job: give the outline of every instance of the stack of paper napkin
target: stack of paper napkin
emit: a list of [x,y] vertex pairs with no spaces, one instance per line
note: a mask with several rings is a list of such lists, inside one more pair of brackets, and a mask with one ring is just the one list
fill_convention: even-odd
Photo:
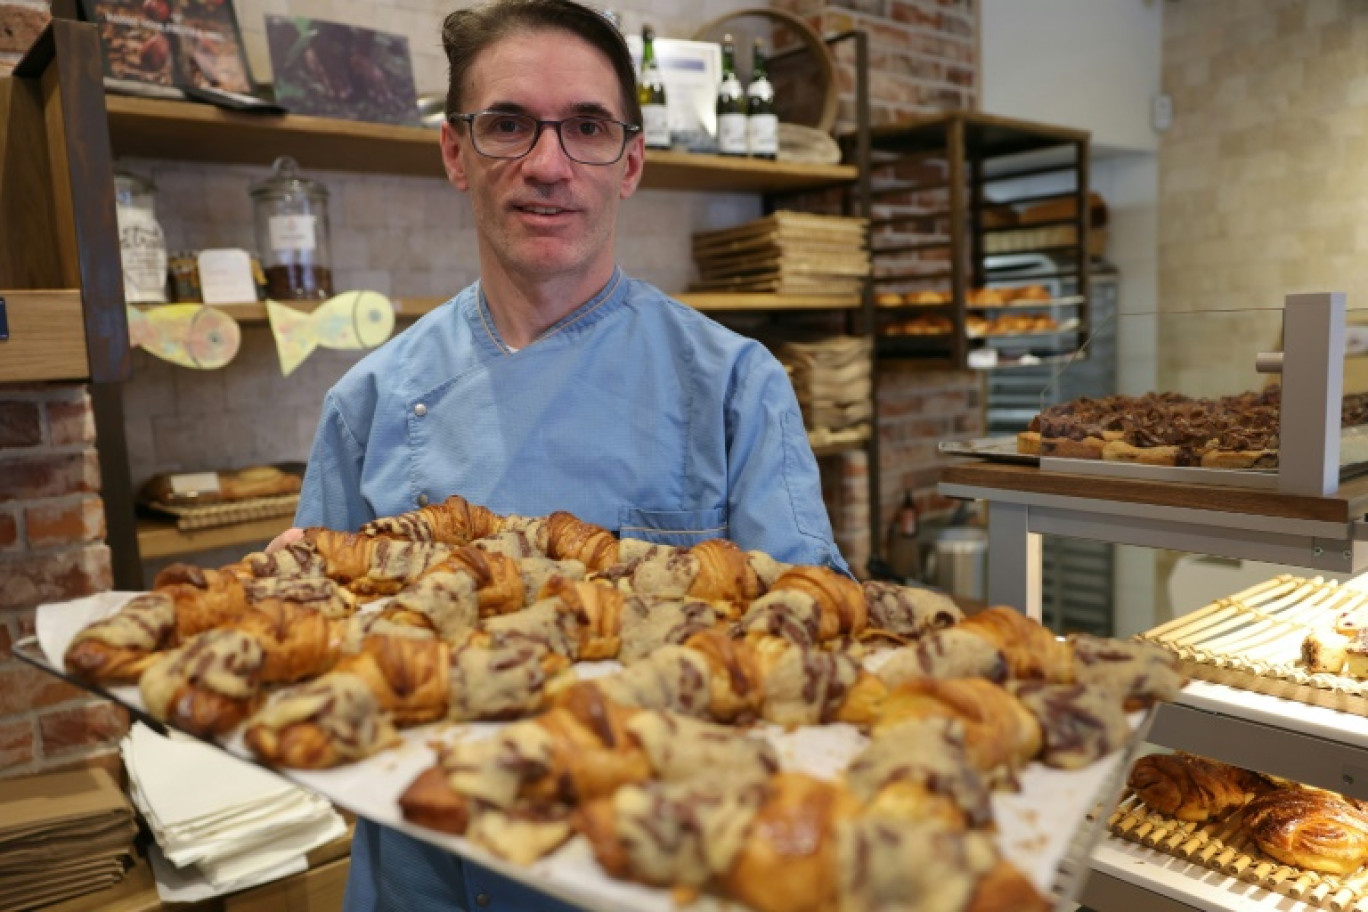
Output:
[[[871,342],[868,337],[832,336],[813,340],[783,342],[775,346],[775,353],[789,372],[806,426],[815,445],[836,440],[857,440],[867,438],[872,414]],[[830,437],[831,441],[821,440],[823,435]]]
[[163,737],[144,725],[136,723],[121,745],[133,799],[153,832],[159,851],[150,854],[162,899],[188,901],[229,892],[306,870],[306,852],[344,835],[347,825],[326,800],[295,786],[271,772],[234,757],[221,750],[183,736]]
[[107,772],[96,768],[0,781],[0,909],[17,910],[33,908],[109,887],[121,880],[132,861],[132,845],[137,828],[131,806]]

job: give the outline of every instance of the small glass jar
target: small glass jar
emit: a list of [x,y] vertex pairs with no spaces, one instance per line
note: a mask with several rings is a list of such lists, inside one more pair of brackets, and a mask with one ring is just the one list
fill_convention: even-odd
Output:
[[328,191],[320,182],[299,176],[295,159],[283,155],[274,162],[272,175],[249,188],[254,204],[255,237],[265,274],[268,298],[279,301],[322,301],[332,296],[333,290],[329,240]]
[[125,299],[126,303],[166,303],[168,257],[164,234],[155,214],[154,197],[156,186],[150,179],[117,169],[114,174],[116,213]]

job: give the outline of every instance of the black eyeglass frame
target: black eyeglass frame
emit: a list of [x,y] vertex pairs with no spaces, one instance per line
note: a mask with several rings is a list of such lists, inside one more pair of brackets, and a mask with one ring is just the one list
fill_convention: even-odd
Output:
[[[631,139],[643,130],[642,126],[610,118],[583,115],[557,120],[541,120],[528,115],[509,111],[486,110],[470,113],[449,114],[448,121],[453,124],[460,122],[465,122],[474,150],[482,156],[498,160],[516,160],[527,156],[535,149],[544,128],[553,127],[562,151],[570,160],[580,164],[595,166],[611,165],[620,161]],[[620,150],[615,157],[608,161],[587,162],[575,157],[567,148],[561,126],[568,121],[590,121],[617,124],[625,130]],[[473,130],[473,119],[483,115],[496,115],[525,118],[535,123],[536,129],[526,151],[516,155],[492,155],[480,149]]]

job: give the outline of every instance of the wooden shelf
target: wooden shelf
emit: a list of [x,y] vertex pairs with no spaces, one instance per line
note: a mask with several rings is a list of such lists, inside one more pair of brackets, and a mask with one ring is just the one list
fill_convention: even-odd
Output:
[[855,309],[861,306],[861,296],[857,294],[828,294],[735,293],[709,292],[676,294],[671,297],[701,311],[722,312],[729,311]]
[[[106,99],[112,147],[115,155],[266,166],[278,155],[292,155],[304,168],[440,178],[444,175],[436,130],[296,115],[272,116],[229,111],[209,105],[110,94]],[[667,151],[649,151],[642,187],[646,189],[773,193],[812,189],[850,183],[858,178],[855,166],[798,164]]]
[[232,525],[186,532],[176,528],[174,521],[139,517],[137,523],[137,535],[140,557],[145,560],[182,556],[214,549],[252,544],[268,541],[291,526],[291,516],[278,516]]
[[[268,322],[265,303],[245,303],[212,305],[217,309],[227,314],[240,324],[255,324]],[[422,316],[444,303],[447,298],[404,298],[392,300],[396,310],[396,317],[401,320],[411,320]]]

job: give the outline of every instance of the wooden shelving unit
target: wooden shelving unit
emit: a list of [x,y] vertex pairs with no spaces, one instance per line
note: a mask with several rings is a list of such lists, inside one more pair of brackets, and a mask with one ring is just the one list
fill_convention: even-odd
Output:
[[[443,177],[437,132],[427,128],[394,126],[297,115],[272,116],[228,111],[208,105],[170,100],[111,95],[106,97],[112,148],[116,155],[266,166],[278,155],[293,155],[305,168],[408,176]],[[646,189],[778,193],[846,184],[856,180],[859,171],[852,166],[796,164],[665,151],[649,151],[642,187]]]
[[[704,312],[794,311],[801,310],[856,310],[862,305],[860,295],[767,294],[763,293],[684,293],[672,295],[675,299]],[[254,302],[213,305],[219,310],[225,313],[241,324],[258,324],[267,322],[266,304]],[[430,312],[448,300],[441,298],[402,298],[393,300],[398,318],[402,320],[415,319]]]
[[292,525],[290,516],[278,516],[213,528],[191,531],[178,530],[174,521],[139,517],[137,523],[137,540],[141,559],[146,560],[182,556],[202,551],[268,541]]

